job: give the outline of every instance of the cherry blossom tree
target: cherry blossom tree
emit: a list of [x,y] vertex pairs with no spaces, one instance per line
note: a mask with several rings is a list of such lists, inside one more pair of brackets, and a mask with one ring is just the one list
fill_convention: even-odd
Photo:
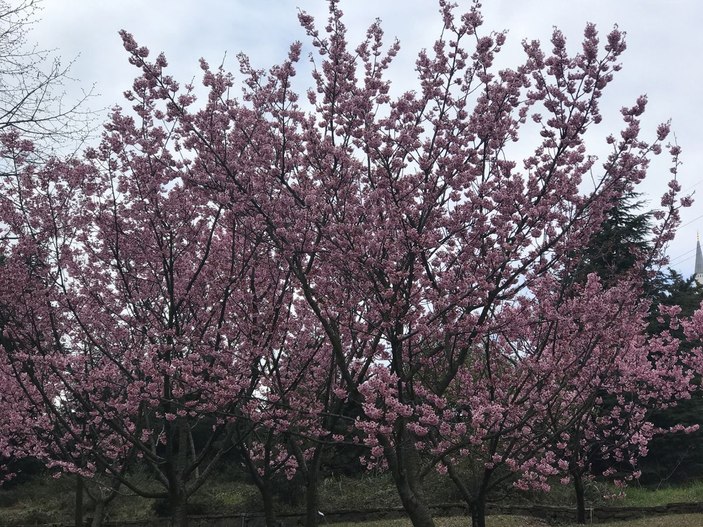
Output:
[[[466,397],[470,415],[496,419],[493,379],[525,379],[526,370],[513,371],[496,338],[511,328],[513,341],[530,328],[514,321],[536,301],[555,269],[565,268],[598,229],[612,203],[629,192],[644,178],[650,157],[661,152],[669,127],[662,124],[652,144],[639,138],[639,117],[647,105],[644,97],[623,111],[624,128],[619,139],[607,136],[613,151],[600,169],[586,152],[585,133],[600,122],[599,99],[612,78],[625,47],[621,32],[612,31],[602,51],[594,26],[587,25],[581,52],[569,57],[563,35],[555,30],[550,56],[535,42],[525,42],[526,62],[514,70],[493,71],[493,60],[506,39],[504,34],[481,35],[478,6],[458,18],[449,4],[439,2],[445,27],[442,39],[418,58],[419,89],[391,99],[384,73],[398,48],[395,43],[384,53],[380,25],[372,25],[365,40],[352,52],[337,2],[330,2],[330,17],[322,37],[310,16],[302,12],[300,20],[322,59],[313,71],[314,88],[307,92],[311,113],[300,104],[292,82],[302,46],[293,44],[287,61],[265,73],[254,69],[243,56],[240,68],[246,79],[242,103],[229,97],[233,76],[202,64],[210,94],[206,108],[192,115],[187,108],[188,95],[177,97],[175,85],[127,34],[124,41],[135,62],[161,86],[172,118],[182,123],[198,153],[189,180],[227,208],[230,201],[258,218],[280,261],[290,270],[297,296],[304,299],[327,340],[348,397],[362,405],[364,413],[357,426],[366,433],[371,452],[392,472],[403,503],[416,526],[433,524],[422,491],[421,439],[429,426],[438,426],[459,389],[470,385],[470,368],[480,365],[478,398]],[[538,131],[533,153],[519,165],[509,155],[521,129]],[[655,234],[665,244],[675,223],[676,193],[666,198],[672,221]],[[558,397],[557,369],[545,359],[531,367],[552,370],[543,380]],[[528,475],[538,452],[535,448],[519,470]],[[477,42],[472,53],[462,47],[469,38]],[[589,189],[583,177],[587,175],[594,181]]]
[[282,478],[293,479],[296,475],[304,483],[306,507],[306,526],[318,525],[320,507],[318,489],[325,456],[330,446],[343,441],[353,428],[353,421],[344,416],[344,399],[336,395],[341,389],[334,358],[318,330],[304,320],[306,305],[299,302],[290,307],[289,313],[297,314],[288,320],[298,326],[282,332],[286,341],[278,343],[261,357],[264,375],[259,392],[248,408],[248,421],[237,429],[239,447],[245,466],[262,495],[267,525],[271,526],[276,524],[273,500],[275,487]]
[[[4,357],[18,382],[41,396],[31,402],[58,427],[59,438],[51,444],[65,453],[57,466],[87,476],[101,469],[144,497],[169,499],[175,520],[185,525],[187,498],[200,487],[231,444],[232,424],[258,387],[260,346],[274,336],[279,304],[287,299],[286,272],[266,257],[269,249],[254,223],[201,197],[199,191],[182,183],[187,167],[171,156],[168,129],[154,125],[150,118],[149,85],[137,82],[132,98],[142,123],[116,110],[100,147],[88,153],[86,161],[55,161],[40,169],[29,163],[12,178],[3,179],[2,210],[5,223],[3,305],[12,307],[4,329],[14,346],[3,346]],[[114,464],[133,452],[152,467],[165,492],[155,492],[137,488]],[[213,430],[204,445],[194,445],[191,430],[206,417],[214,419]],[[5,137],[6,148],[18,148],[15,133]],[[19,146],[31,150],[31,144],[21,142]]]
[[555,293],[541,292],[537,318],[515,334],[510,346],[512,350],[520,349],[520,367],[524,373],[498,385],[510,398],[494,399],[500,409],[490,424],[473,436],[485,438],[478,456],[472,451],[472,458],[485,459],[469,503],[480,511],[488,489],[503,478],[523,489],[550,490],[550,481],[562,475],[562,483],[572,480],[576,491],[579,521],[585,521],[584,480],[600,469],[601,475],[619,483],[638,477],[637,461],[647,453],[647,445],[655,433],[663,433],[648,421],[653,409],[673,405],[696,391],[695,380],[700,371],[694,354],[685,357],[675,339],[645,337],[647,302],[633,292],[633,285],[629,280],[606,288],[592,275],[577,295],[563,298],[565,288],[553,283]]
[[[665,339],[645,341],[636,284],[601,284],[595,276],[566,293],[560,284],[618,200],[632,193],[645,176],[650,158],[665,149],[669,125],[660,125],[652,142],[639,135],[646,97],[622,109],[623,131],[604,140],[612,151],[601,162],[588,153],[586,137],[602,120],[598,102],[618,69],[625,42],[617,28],[601,42],[594,26],[587,24],[579,52],[569,54],[564,36],[555,29],[549,53],[537,42],[524,42],[525,61],[513,69],[498,69],[494,63],[506,40],[505,33],[483,33],[478,3],[460,16],[446,0],[438,1],[444,29],[433,48],[418,54],[416,88],[393,96],[386,74],[400,44],[384,47],[380,22],[373,23],[357,48],[350,48],[338,1],[330,0],[328,22],[323,32],[304,11],[298,19],[316,51],[306,103],[300,100],[294,82],[303,44],[293,43],[286,60],[264,73],[241,56],[242,98],[234,98],[235,76],[201,62],[207,99],[197,108],[194,86],[181,87],[168,73],[164,55],[149,59],[149,51],[123,31],[124,47],[140,72],[128,97],[134,112],[114,111],[100,145],[80,161],[57,161],[39,172],[28,165],[3,187],[1,207],[9,229],[2,248],[12,272],[4,276],[17,287],[1,300],[16,309],[7,329],[22,348],[4,351],[3,360],[20,368],[14,376],[20,384],[43,390],[43,411],[56,416],[70,399],[86,426],[111,433],[85,441],[71,422],[62,426],[71,449],[111,472],[111,461],[133,449],[153,468],[165,490],[141,495],[170,498],[178,525],[186,525],[186,499],[200,487],[226,449],[240,441],[253,472],[264,479],[282,468],[302,470],[308,490],[308,524],[313,525],[317,479],[325,446],[360,433],[369,452],[365,461],[387,467],[415,527],[434,525],[421,483],[428,469],[447,469],[471,507],[475,525],[483,525],[485,494],[499,467],[519,485],[544,486],[545,478],[568,470],[568,454],[590,447],[584,442],[562,446],[553,439],[578,426],[587,440],[596,433],[589,423],[627,438],[611,454],[629,461],[629,446],[647,443],[642,405],[652,401],[653,385],[671,397],[688,393],[695,359],[670,378],[659,374],[674,361],[675,348]],[[691,203],[678,197],[675,176],[651,234],[659,255],[677,223],[677,208]],[[595,408],[602,390],[616,398],[614,409],[589,422],[576,409]],[[197,449],[189,431],[205,418],[215,420],[211,438]],[[471,490],[461,462],[472,464],[481,481]],[[357,408],[353,431],[347,425],[346,408]],[[649,363],[644,349],[655,344],[658,360]],[[47,378],[41,384],[25,374],[30,368]],[[6,149],[21,140],[7,135]],[[110,445],[96,451],[96,440]]]
[[[465,398],[469,415],[481,415],[515,430],[532,414],[512,405],[513,422],[496,408],[497,384],[526,388],[527,370],[513,371],[509,357],[494,340],[509,329],[516,331],[510,341],[527,338],[528,327],[516,322],[523,304],[535,303],[549,273],[565,264],[595,233],[613,199],[628,192],[644,177],[650,156],[660,152],[669,130],[664,124],[651,145],[639,138],[639,119],[647,101],[641,97],[633,107],[623,109],[624,129],[619,140],[607,138],[613,149],[591,191],[581,191],[582,176],[596,172],[595,158],[585,155],[584,133],[601,120],[597,102],[616,69],[625,44],[617,29],[610,34],[602,56],[594,26],[586,26],[582,52],[570,58],[561,32],[554,32],[552,55],[546,56],[537,43],[525,43],[527,62],[517,69],[491,73],[493,59],[504,40],[504,35],[480,36],[481,17],[476,8],[456,19],[449,5],[441,4],[446,40],[437,41],[432,54],[421,54],[418,64],[422,93],[410,92],[387,104],[387,86],[376,77],[383,67],[378,26],[369,30],[369,41],[357,48],[355,56],[347,50],[339,11],[333,2],[326,39],[319,36],[310,18],[303,15],[301,20],[323,55],[323,65],[315,72],[316,92],[308,94],[322,119],[314,121],[334,162],[316,168],[321,187],[346,189],[341,199],[330,191],[315,209],[326,211],[315,224],[314,244],[298,250],[323,268],[327,257],[334,270],[332,284],[317,276],[311,285],[312,268],[300,265],[296,274],[311,306],[319,306],[320,320],[341,355],[355,355],[354,347],[345,350],[344,329],[334,323],[341,308],[338,291],[360,291],[352,309],[366,308],[361,319],[367,342],[375,343],[375,366],[361,385],[353,375],[347,374],[351,393],[358,391],[365,403],[369,443],[394,474],[403,502],[416,525],[431,521],[420,490],[422,469],[416,445],[430,427],[448,422],[448,395],[471,386],[472,373],[481,379],[476,397]],[[528,116],[538,125],[541,141],[521,166],[506,159],[520,128],[527,128]],[[551,376],[537,376],[554,391],[561,386],[554,364],[544,360],[531,368],[552,369]],[[673,219],[655,234],[663,244],[668,240],[677,214],[670,212]],[[462,50],[462,42],[470,36],[479,41],[474,54]],[[367,58],[364,80],[357,83],[355,63]],[[534,466],[537,452],[534,439],[525,463]],[[336,226],[353,209],[354,226]],[[331,179],[325,166],[339,167],[339,176]],[[319,197],[313,184],[304,204]],[[665,208],[675,207],[675,195],[665,197]],[[627,337],[608,325],[604,329],[626,341]],[[299,162],[296,166],[295,184],[302,184]],[[373,60],[363,53],[374,48]],[[355,198],[348,189],[362,189]],[[514,467],[529,474],[528,466]]]
[[[698,428],[679,425],[663,430],[651,422],[652,411],[674,407],[697,391],[697,379],[700,375],[700,352],[681,345],[681,340],[672,336],[668,330],[657,336],[650,336],[647,331],[649,301],[643,293],[642,279],[633,284],[631,278],[606,288],[599,294],[612,296],[610,302],[591,307],[590,321],[584,324],[585,317],[573,318],[571,325],[563,322],[559,348],[583,349],[592,345],[595,352],[563,379],[571,378],[571,388],[564,393],[573,397],[550,406],[545,421],[553,434],[559,466],[554,468],[565,475],[561,482],[572,481],[576,492],[578,521],[585,524],[584,480],[598,474],[621,484],[639,476],[638,461],[648,453],[648,445],[654,436],[679,432],[689,433]],[[672,328],[679,323],[674,319]],[[607,336],[602,328],[608,328]],[[564,357],[570,354],[562,351]]]

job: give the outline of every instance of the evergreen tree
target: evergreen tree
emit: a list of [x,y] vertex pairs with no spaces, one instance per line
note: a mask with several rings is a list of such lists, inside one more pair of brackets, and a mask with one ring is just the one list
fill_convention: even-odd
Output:
[[[668,428],[679,422],[685,426],[698,425],[700,429],[692,434],[676,434],[657,437],[650,444],[650,454],[642,461],[642,484],[660,485],[664,483],[678,483],[703,477],[703,399],[699,393],[688,400],[680,401],[676,407],[652,414],[652,421],[659,427]],[[660,310],[660,306],[677,306],[681,308],[681,315],[690,316],[698,307],[703,299],[703,287],[694,280],[693,275],[687,279],[670,267],[666,272],[659,273],[652,283],[652,304],[650,320],[650,333],[657,334],[668,326],[669,316]],[[672,332],[677,336],[684,339],[680,328]],[[681,344],[687,349],[694,346],[690,341]]]
[[[573,280],[583,283],[589,273],[596,272],[604,284],[612,284],[619,276],[633,268],[639,255],[646,255],[651,248],[648,236],[651,212],[641,212],[643,204],[635,193],[630,193],[615,202],[602,226],[584,249],[580,264],[573,276]],[[641,482],[645,484],[659,485],[665,482],[681,482],[703,476],[703,429],[691,434],[668,434],[656,437],[650,444],[649,455],[641,460],[642,475]],[[680,306],[682,316],[691,316],[703,299],[703,287],[695,281],[693,276],[686,278],[674,269],[669,268],[655,274],[646,280],[644,294],[651,299],[649,331],[654,336],[669,327],[669,315],[660,312],[660,306]],[[679,423],[686,426],[697,425],[703,427],[703,400],[700,395],[695,395],[689,400],[680,401],[676,407],[655,412],[651,416],[653,423],[664,429]],[[682,329],[672,331],[675,335],[683,339]],[[693,347],[693,343],[684,343],[683,346]]]
[[595,272],[604,284],[609,285],[613,283],[617,277],[632,269],[640,255],[651,253],[651,243],[648,237],[650,230],[651,212],[640,212],[643,206],[643,201],[638,201],[639,193],[629,192],[613,201],[613,205],[602,224],[601,229],[592,236],[590,242],[583,250],[579,266],[573,274],[573,278],[576,282],[583,283],[589,273]]
[[655,333],[661,332],[662,324],[657,318],[666,316],[659,313],[658,306],[680,306],[682,316],[690,316],[699,306],[703,297],[703,287],[696,282],[693,275],[686,279],[676,270],[670,268],[665,272],[658,273],[655,279],[651,282],[652,286],[651,294],[652,300],[652,315],[650,325],[650,332]]

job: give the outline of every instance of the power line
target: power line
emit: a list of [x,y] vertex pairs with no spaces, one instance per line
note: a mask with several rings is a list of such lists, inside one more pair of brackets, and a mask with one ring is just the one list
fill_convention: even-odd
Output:
[[688,185],[684,186],[682,190],[686,192],[687,192],[691,189],[694,188],[702,183],[703,183],[703,179],[700,179],[697,181],[692,185]]
[[[679,266],[684,263],[694,258],[695,255],[694,255],[686,258],[677,262],[676,263],[677,266]],[[669,265],[670,265],[674,264],[673,260]]]
[[683,224],[679,227],[684,227],[691,224],[700,219],[703,218],[703,215],[701,215],[697,217],[684,224]]
[[[695,248],[694,248],[672,259],[670,263],[674,263],[678,260],[682,258],[687,257],[689,254],[694,252],[695,250]],[[689,259],[691,257],[689,257],[685,259]]]

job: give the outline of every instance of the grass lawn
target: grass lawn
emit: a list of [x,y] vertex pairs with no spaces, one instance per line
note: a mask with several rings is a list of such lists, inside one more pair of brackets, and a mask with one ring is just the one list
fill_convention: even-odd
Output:
[[[629,521],[623,521],[593,524],[599,527],[698,527],[703,526],[703,515],[695,514],[660,516]],[[537,519],[528,517],[495,515],[487,517],[487,527],[549,527],[553,524]],[[330,524],[336,527],[374,527],[411,527],[409,520],[399,519],[356,524],[346,523]],[[471,523],[464,517],[450,517],[446,518],[436,518],[436,527],[466,527]],[[561,525],[561,527],[582,527],[575,524]]]
[[[674,487],[663,487],[659,489],[649,489],[642,487],[631,487],[626,489],[626,498],[621,502],[613,502],[614,506],[619,503],[630,506],[649,506],[664,505],[668,503],[691,502],[703,502],[703,482],[695,482],[690,484]],[[703,527],[703,521],[699,524]]]
[[660,516],[634,520],[626,522],[613,522],[596,524],[600,527],[669,527],[673,526],[680,527],[699,527],[703,526],[703,515],[699,514],[684,514],[680,515]]
[[[0,488],[0,525],[35,524],[72,521],[75,495],[75,480],[69,477],[57,479],[39,475],[19,485]],[[359,478],[329,478],[321,484],[322,511],[377,508],[381,505],[391,507],[400,505],[395,488],[387,475]],[[251,485],[241,481],[232,481],[223,476],[215,476],[191,499],[192,515],[212,513],[225,514],[260,511],[262,506],[258,491]],[[627,488],[625,498],[604,500],[603,494],[612,494],[617,490],[605,484],[592,485],[588,502],[596,507],[641,506],[654,506],[677,502],[698,503],[703,502],[703,482],[654,490],[638,487]],[[155,501],[136,497],[124,489],[110,506],[107,520],[118,521],[154,518],[157,514]],[[660,527],[672,525],[679,527],[703,527],[703,515],[658,516],[629,522],[601,523],[602,527]],[[538,502],[543,504],[573,506],[573,493],[569,487],[555,486],[551,494],[527,496],[520,503]],[[488,517],[488,527],[541,527],[549,525],[538,519],[512,516],[495,516]],[[434,493],[433,498],[434,503],[458,502],[445,486],[436,483],[430,486]],[[468,527],[471,521],[465,517],[438,518],[436,527]],[[410,522],[402,519],[366,523],[363,527],[410,527]],[[303,503],[278,503],[278,513],[299,512]],[[150,483],[145,474],[135,474],[133,478],[146,486]],[[89,500],[86,499],[86,514],[90,513]],[[329,524],[347,527],[352,524]]]

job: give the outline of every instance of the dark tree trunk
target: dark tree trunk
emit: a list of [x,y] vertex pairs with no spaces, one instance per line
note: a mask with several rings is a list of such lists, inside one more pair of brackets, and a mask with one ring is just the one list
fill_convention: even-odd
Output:
[[486,527],[486,506],[488,489],[493,470],[485,470],[481,484],[477,493],[476,494],[474,499],[469,503],[472,516],[472,527]]
[[259,488],[262,496],[266,526],[269,527],[276,527],[276,523],[277,523],[272,493],[269,485],[264,486]]
[[457,471],[453,464],[449,463],[447,467],[450,478],[454,483],[459,491],[471,514],[472,522],[472,527],[485,527],[485,521],[487,497],[493,472],[493,468],[484,470],[483,477],[477,491],[472,491],[470,487],[466,485],[460,474]]
[[271,490],[271,484],[268,478],[264,479],[257,475],[253,477],[255,484],[259,490],[263,504],[265,521],[267,527],[275,527],[277,522],[273,498],[273,494]]
[[186,469],[188,460],[190,427],[185,419],[178,418],[167,435],[169,439],[167,444],[168,482],[169,495],[172,517],[172,527],[187,527],[188,523],[187,508],[187,503],[189,496],[187,489]]
[[585,495],[585,490],[581,473],[577,471],[573,471],[572,475],[574,479],[574,487],[576,495],[577,509],[577,523],[582,524],[586,524]]
[[186,490],[185,484],[179,478],[176,480],[171,482],[171,487],[169,490],[169,501],[172,520],[170,525],[173,527],[188,527],[187,505],[189,496]]
[[250,473],[255,484],[258,489],[262,499],[263,505],[265,522],[267,527],[275,527],[277,522],[270,479],[269,477],[264,478],[254,471],[255,469],[252,464],[250,467]]
[[435,527],[435,525],[429,508],[424,501],[412,488],[407,482],[401,479],[396,481],[396,486],[398,490],[402,504],[414,527]]
[[322,448],[318,447],[312,460],[308,465],[306,476],[306,512],[305,527],[318,527],[319,521],[319,495],[318,488]]
[[418,454],[414,447],[414,443],[408,433],[403,429],[398,433],[399,437],[394,447],[387,439],[380,437],[381,442],[385,452],[385,456],[388,461],[395,484],[403,507],[414,527],[435,527],[430,510],[424,499],[418,474]]
[[91,527],[101,527],[104,520],[107,507],[107,501],[101,500],[96,502],[93,518],[92,520]]
[[265,454],[263,462],[264,466],[264,473],[260,474],[258,468],[249,455],[249,445],[241,442],[241,453],[245,462],[249,474],[260,493],[263,502],[265,522],[267,527],[275,527],[277,521],[276,518],[271,481],[271,476],[268,471],[270,464],[270,445],[271,437],[270,434],[266,443]]
[[82,477],[78,474],[76,484],[75,507],[75,512],[74,519],[75,527],[83,527],[83,518],[84,508],[83,504],[84,488],[84,481]]
[[185,497],[184,497],[177,503],[172,504],[172,527],[188,527],[187,502]]
[[105,481],[97,481],[97,485],[85,485],[85,489],[88,496],[94,504],[94,508],[91,523],[91,527],[101,527],[105,519],[109,505],[116,496],[122,482],[117,478],[112,478]]
[[472,527],[486,527],[485,512],[486,504],[485,495],[483,498],[479,497],[471,506]]

